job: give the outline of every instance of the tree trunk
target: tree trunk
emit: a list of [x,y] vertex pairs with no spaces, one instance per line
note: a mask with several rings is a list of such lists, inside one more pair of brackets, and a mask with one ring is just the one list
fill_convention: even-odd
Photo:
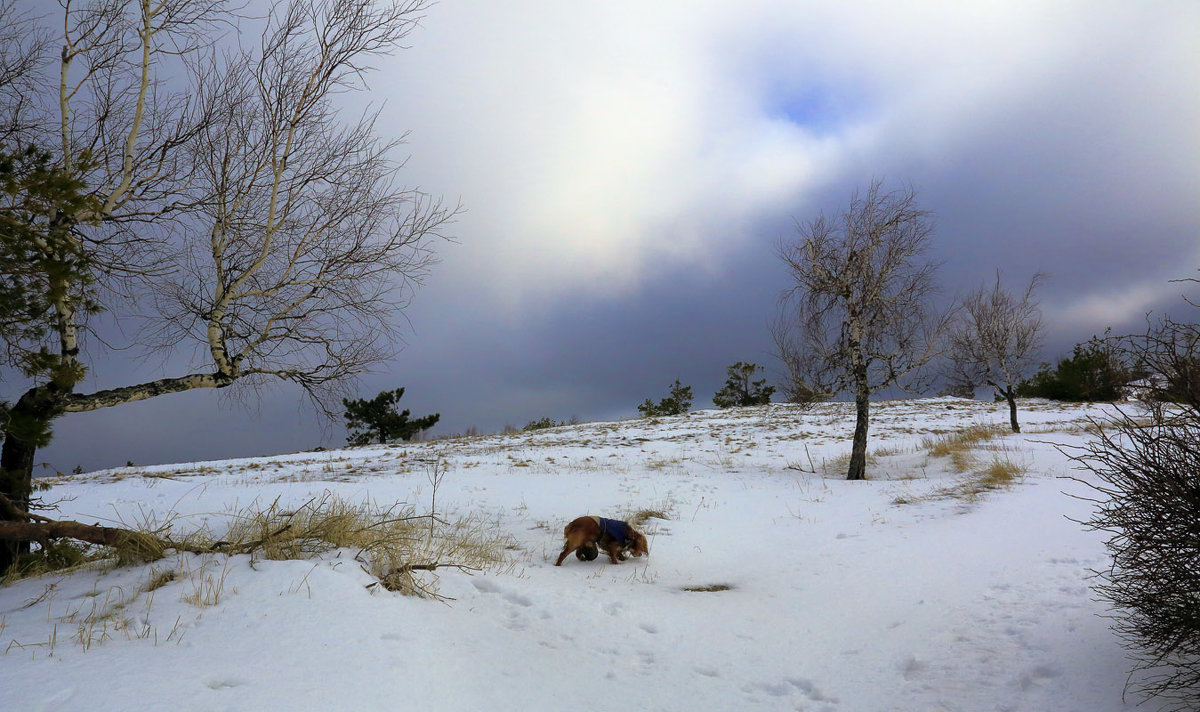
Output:
[[168,548],[171,544],[155,537],[124,529],[85,524],[73,521],[20,522],[12,521],[0,521],[0,541],[22,543],[27,546],[30,541],[44,542],[59,538],[69,538],[100,545],[127,549],[148,560],[160,558],[164,549]]
[[[47,426],[51,419],[30,403],[39,399],[35,398],[37,389],[33,389],[25,394],[12,409],[8,426],[5,431],[3,444],[0,450],[0,493],[21,511],[29,511],[32,488],[32,472],[37,446],[38,426]],[[18,556],[29,551],[29,541],[0,540],[0,575],[4,574],[16,561]],[[0,509],[0,523],[13,520],[13,513]],[[13,423],[19,423],[21,427],[14,428]]]
[[1017,417],[1017,409],[1015,397],[1015,393],[1011,385],[1003,392],[1009,406],[1010,422],[1012,432],[1017,433],[1021,432]]
[[[0,494],[6,496],[17,508],[28,511],[31,491],[31,477],[36,446],[21,440],[10,434],[6,434],[0,456]],[[28,542],[0,541],[0,576],[2,576],[21,554],[30,551]],[[12,515],[5,511],[0,511],[0,523],[12,520]]]
[[856,425],[853,440],[852,451],[847,478],[849,480],[866,480],[866,451],[869,421],[869,391],[865,392],[860,390],[856,398]]
[[[199,388],[223,388],[233,383],[237,376],[219,372],[207,374],[200,373],[101,391],[86,395],[73,393],[74,383],[64,386],[50,383],[32,388],[21,397],[11,410],[0,455],[0,492],[22,511],[29,511],[34,457],[39,446],[48,442],[49,426],[56,417],[69,412],[84,412],[142,400],[157,396]],[[0,539],[0,576],[12,565],[20,554],[29,552],[28,540],[17,541]],[[13,521],[12,516],[0,511],[0,522]]]

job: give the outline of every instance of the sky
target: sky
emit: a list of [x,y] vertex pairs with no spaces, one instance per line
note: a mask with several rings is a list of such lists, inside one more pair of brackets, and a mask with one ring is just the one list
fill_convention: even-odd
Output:
[[[1049,275],[1039,292],[1046,328],[1043,360],[1051,361],[1105,328],[1136,329],[1147,313],[1179,308],[1200,263],[1200,7],[1195,2],[671,2],[443,2],[431,7],[406,48],[378,62],[365,93],[343,96],[348,117],[378,107],[384,131],[408,132],[402,181],[465,206],[451,231],[456,239],[436,246],[440,261],[403,316],[405,348],[356,385],[362,397],[403,385],[413,414],[441,413],[435,434],[518,426],[542,417],[591,420],[630,417],[645,398],[663,398],[675,378],[694,387],[696,408],[709,407],[730,363],[752,360],[777,377],[767,326],[789,281],[776,251],[803,221],[844,208],[853,192],[880,178],[889,187],[912,186],[935,221],[930,256],[943,262],[938,276],[945,301],[989,282],[1000,269],[1007,286],[1019,290],[1037,270]],[[243,404],[211,391],[196,391],[59,419],[54,443],[38,455],[51,471],[264,454],[343,444],[345,430],[312,414],[298,390],[278,386]],[[97,349],[86,389],[172,375],[175,365]]]

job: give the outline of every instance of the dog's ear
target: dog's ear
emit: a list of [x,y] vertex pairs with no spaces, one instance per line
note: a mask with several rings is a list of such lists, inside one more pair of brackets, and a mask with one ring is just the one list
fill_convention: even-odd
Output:
[[632,543],[631,549],[635,556],[640,556],[644,554],[648,554],[648,543],[646,537],[637,531],[631,530],[630,533],[631,545]]

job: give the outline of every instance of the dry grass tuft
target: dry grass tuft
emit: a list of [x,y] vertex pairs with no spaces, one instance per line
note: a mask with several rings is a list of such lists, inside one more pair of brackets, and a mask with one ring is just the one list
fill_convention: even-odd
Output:
[[[849,466],[853,453],[847,452],[831,460],[822,460],[821,467],[822,473],[826,475],[845,475],[849,468]],[[866,455],[866,464],[869,467],[878,463],[874,454],[868,452]],[[870,470],[868,469],[867,479],[871,478]]]
[[214,606],[218,604],[224,596],[226,580],[230,571],[228,558],[225,558],[220,573],[208,573],[209,561],[203,559],[199,569],[187,573],[191,588],[191,593],[184,595],[182,600],[198,608]]
[[[122,565],[160,560],[172,549],[201,555],[209,563],[212,557],[242,554],[273,560],[310,559],[339,549],[353,550],[355,559],[387,590],[437,598],[435,583],[420,580],[413,572],[431,572],[443,566],[475,571],[504,564],[515,544],[493,524],[471,517],[448,521],[435,514],[417,514],[413,506],[401,503],[385,507],[369,502],[353,504],[327,491],[298,507],[286,507],[277,499],[265,508],[249,508],[227,514],[228,527],[218,537],[208,525],[179,534],[178,515],[141,512],[119,545],[111,547],[83,546],[68,540],[52,542],[44,549],[36,551],[22,566],[13,567],[3,583],[99,561]],[[207,573],[207,563],[196,571],[152,571],[143,591],[149,593],[183,576],[192,582],[192,592],[184,598],[197,606],[213,606],[221,600],[229,565],[216,574]]]
[[1001,426],[973,425],[962,430],[924,439],[921,445],[933,456],[938,457],[953,456],[956,452],[960,452],[978,448],[983,443],[1004,434],[1005,430]]
[[960,498],[969,501],[975,501],[986,493],[1005,488],[1017,483],[1027,470],[1023,465],[1014,462],[1005,454],[996,453],[988,464],[975,468],[965,480],[951,487],[940,490],[933,495],[936,498]]
[[213,544],[214,548],[250,552],[269,560],[290,560],[310,558],[338,548],[365,547],[382,536],[390,536],[412,511],[410,507],[397,514],[391,510],[376,513],[368,505],[352,505],[327,491],[321,497],[312,499],[297,508],[282,507],[278,498],[264,510],[245,510],[232,515],[232,522],[222,540]]
[[386,589],[408,594],[437,597],[433,585],[421,583],[414,575],[415,571],[433,571],[441,567],[477,570],[504,563],[512,542],[494,526],[472,516],[448,522],[434,514],[418,515],[413,506],[399,503],[384,508],[369,502],[353,504],[327,492],[297,508],[283,508],[277,499],[266,510],[240,512],[233,516],[233,524],[223,539],[213,544],[227,550],[245,551],[273,560],[308,559],[338,549],[358,550],[354,558]]
[[986,493],[1011,486],[1017,483],[1027,470],[1025,466],[1013,460],[1006,449],[999,447],[992,455],[990,461],[983,465],[969,450],[950,450],[949,455],[952,459],[955,471],[967,474],[965,478],[953,485],[939,489],[927,495],[919,496],[908,494],[899,495],[892,500],[893,505],[907,505],[929,500],[962,499],[973,502]]
[[179,572],[173,569],[169,569],[163,570],[152,568],[147,581],[140,590],[147,593],[155,591],[164,587],[179,578]]
[[116,555],[117,565],[123,565],[143,563],[159,560],[164,556],[166,548],[165,542],[156,536],[143,532],[131,531],[121,543],[111,548],[111,552]]
[[990,464],[976,472],[978,482],[986,489],[996,489],[1014,484],[1026,471],[1024,467],[1013,462],[1006,457],[996,455]]
[[959,473],[965,473],[975,468],[978,462],[977,458],[966,448],[961,450],[951,450],[949,454],[953,471]]
[[641,526],[651,519],[669,520],[673,518],[672,514],[667,511],[658,509],[641,509],[632,514],[628,519],[628,523],[636,527]]

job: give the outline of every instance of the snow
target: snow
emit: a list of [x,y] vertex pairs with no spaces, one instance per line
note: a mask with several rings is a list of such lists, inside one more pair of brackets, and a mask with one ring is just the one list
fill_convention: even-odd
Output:
[[[448,468],[435,496],[441,516],[479,516],[518,544],[507,564],[474,574],[446,568],[425,576],[447,602],[407,597],[381,590],[345,550],[308,562],[175,554],[151,565],[90,569],[16,582],[0,591],[0,690],[29,710],[557,710],[561,709],[899,711],[1043,710],[1097,712],[1133,709],[1139,699],[1122,700],[1128,664],[1090,587],[1090,571],[1107,565],[1102,536],[1074,522],[1089,515],[1087,480],[1054,445],[1084,443],[1083,423],[1105,408],[1021,402],[1023,434],[1007,434],[981,445],[1028,470],[1016,484],[975,497],[948,494],[964,477],[921,448],[924,438],[978,424],[1007,424],[1007,410],[995,404],[947,398],[873,403],[870,451],[878,452],[866,482],[845,482],[835,459],[848,453],[853,415],[847,404],[826,404],[807,411],[785,405],[556,428],[531,433],[170,466],[119,469],[58,478],[43,498],[62,501],[61,517],[82,520],[218,525],[224,512],[273,501],[302,502],[330,491],[350,501],[405,502],[427,511],[433,494],[430,464],[440,459]],[[670,518],[647,521],[652,554],[617,565],[573,558],[554,568],[565,523],[584,513],[626,518],[641,508],[666,511]],[[173,568],[183,575],[150,594],[139,592],[153,571]],[[81,624],[91,610],[109,610],[119,600],[121,613],[99,627]],[[196,606],[186,600],[205,584],[218,590],[216,605]]]

